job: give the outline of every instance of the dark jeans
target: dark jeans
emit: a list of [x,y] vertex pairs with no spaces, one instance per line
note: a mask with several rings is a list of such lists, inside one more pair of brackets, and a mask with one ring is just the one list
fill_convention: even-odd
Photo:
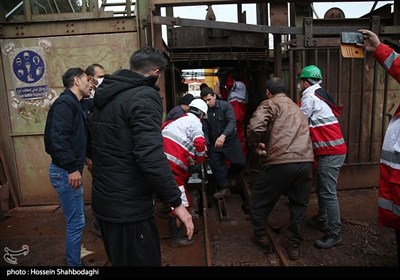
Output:
[[[209,160],[211,169],[214,177],[221,188],[225,188],[229,187],[228,175],[238,175],[243,168],[246,163],[246,160],[243,154],[239,140],[236,136],[228,142],[225,142],[223,148],[215,148],[214,146],[210,146],[208,152]],[[229,160],[230,165],[229,168],[226,164],[226,160]]]
[[159,237],[155,219],[154,217],[142,221],[130,223],[114,223],[105,221],[100,218],[98,219],[100,226],[105,249],[112,266],[161,266],[161,254]]
[[285,192],[288,196],[289,200],[290,222],[288,229],[291,233],[289,240],[290,244],[296,247],[300,245],[303,241],[303,235],[302,230],[308,205],[312,184],[312,162],[306,162],[304,163],[294,163],[270,165],[264,165],[256,181],[252,187],[252,195],[250,209],[251,219],[254,229],[254,233],[258,235],[264,235],[267,233],[266,224],[266,220],[277,202]]

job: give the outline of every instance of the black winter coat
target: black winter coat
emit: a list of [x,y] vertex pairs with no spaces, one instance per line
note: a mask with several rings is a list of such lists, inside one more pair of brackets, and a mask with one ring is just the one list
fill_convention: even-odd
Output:
[[94,101],[95,106],[91,123],[91,158],[93,162],[92,207],[95,215],[107,221],[118,223],[126,223],[140,221],[152,217],[155,213],[155,194],[163,201],[167,202],[173,207],[178,207],[181,203],[181,192],[176,184],[164,152],[161,130],[162,112],[162,102],[156,85],[157,77],[145,77],[132,71],[123,69],[118,71],[112,75],[106,75],[101,85],[96,90]]
[[45,150],[51,156],[53,164],[63,169],[67,170],[68,173],[72,173],[79,170],[82,173],[86,160],[86,153],[88,133],[88,125],[87,116],[81,103],[78,99],[75,94],[68,89],[65,89],[52,105],[48,113],[45,128],[44,136]]
[[237,138],[236,127],[236,121],[234,111],[230,103],[226,101],[222,100],[216,100],[215,106],[212,108],[208,108],[207,119],[203,119],[203,129],[208,147],[210,145],[214,146],[217,138],[223,133],[226,137],[224,146],[228,145],[228,144],[232,139]]

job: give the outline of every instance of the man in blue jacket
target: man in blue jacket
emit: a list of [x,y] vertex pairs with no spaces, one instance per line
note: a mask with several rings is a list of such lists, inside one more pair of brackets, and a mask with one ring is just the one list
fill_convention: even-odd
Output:
[[159,51],[150,47],[144,47],[133,53],[130,60],[130,69],[119,70],[112,75],[105,75],[103,82],[97,89],[94,99],[95,106],[91,124],[91,157],[93,162],[92,205],[94,215],[98,217],[104,244],[109,260],[113,266],[161,266],[161,254],[159,237],[155,219],[156,201],[156,196],[169,204],[174,213],[186,228],[188,239],[192,238],[194,227],[191,215],[182,204],[181,192],[176,184],[164,151],[161,127],[163,108],[158,86],[156,85],[159,76],[167,64]]
[[66,232],[66,255],[68,266],[82,266],[81,257],[81,241],[83,230],[85,224],[84,209],[82,174],[86,159],[86,152],[88,132],[88,127],[87,116],[82,104],[82,100],[86,97],[90,96],[91,85],[88,77],[82,68],[71,68],[66,71],[62,78],[65,90],[55,101],[48,112],[44,136],[45,146],[46,152],[50,155],[52,160],[49,167],[49,174],[51,182],[58,194],[65,217],[67,221]]

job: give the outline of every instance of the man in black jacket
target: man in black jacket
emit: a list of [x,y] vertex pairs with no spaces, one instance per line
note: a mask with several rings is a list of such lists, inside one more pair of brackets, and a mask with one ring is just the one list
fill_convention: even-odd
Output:
[[236,122],[233,108],[229,102],[222,100],[218,100],[216,95],[211,88],[206,87],[201,90],[200,96],[207,104],[209,108],[207,114],[208,118],[203,121],[203,128],[206,140],[211,169],[220,189],[213,196],[217,199],[230,195],[230,187],[233,183],[245,164],[246,160],[241,149],[240,143],[236,131]]
[[62,77],[63,83],[65,90],[55,101],[48,112],[44,135],[45,149],[52,159],[49,169],[50,180],[58,195],[65,216],[67,221],[66,230],[66,255],[68,266],[82,266],[81,257],[81,241],[83,230],[85,224],[84,209],[82,174],[86,159],[86,152],[88,132],[88,127],[87,116],[82,104],[82,100],[86,97],[90,96],[91,85],[88,77],[82,68],[71,68],[66,71]]
[[191,215],[182,204],[180,190],[176,184],[164,152],[161,130],[162,114],[162,101],[158,91],[157,81],[166,64],[162,54],[156,49],[149,47],[144,47],[132,54],[130,61],[130,70],[126,69],[119,70],[112,75],[105,75],[103,82],[97,89],[94,99],[95,106],[91,126],[92,137],[91,142],[91,156],[93,163],[92,206],[94,215],[98,217],[104,244],[109,260],[113,266],[161,266],[161,257],[159,237],[155,219],[155,204],[156,195],[163,201],[168,202],[175,214],[184,224],[188,238],[192,238],[194,227]]

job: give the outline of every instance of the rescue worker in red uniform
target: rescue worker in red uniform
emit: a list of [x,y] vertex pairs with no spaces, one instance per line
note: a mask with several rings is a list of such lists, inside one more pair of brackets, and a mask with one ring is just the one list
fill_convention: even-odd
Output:
[[243,154],[246,158],[247,152],[247,147],[245,133],[246,135],[245,123],[247,110],[248,94],[246,86],[242,81],[236,81],[230,74],[226,81],[226,87],[228,91],[228,102],[231,104],[234,111],[236,122],[236,126],[237,134],[239,139]]
[[[201,119],[207,117],[208,106],[202,99],[194,99],[189,105],[189,112],[174,120],[164,122],[162,132],[164,144],[164,150],[176,182],[181,192],[182,204],[187,208],[191,208],[191,199],[187,188],[186,183],[190,175],[190,164],[201,163],[205,160],[206,143],[202,127]],[[189,240],[185,235],[185,230],[180,221],[175,217],[173,210],[169,217],[170,245],[174,247],[181,247],[193,245],[194,240]]]
[[[378,202],[378,220],[381,225],[386,227],[393,228],[395,232],[397,247],[398,264],[400,267],[400,155],[400,105],[399,105],[390,121],[386,131],[383,143],[380,162],[380,172]],[[358,31],[363,32],[365,40],[363,44],[359,44],[366,50],[372,52],[374,57],[388,72],[392,76],[400,83],[400,55],[387,45],[381,43],[377,35],[369,30],[362,29]]]
[[316,190],[318,201],[318,213],[315,219],[321,227],[324,227],[325,235],[320,239],[315,241],[315,246],[321,249],[327,249],[336,246],[342,241],[341,232],[341,223],[339,202],[337,196],[337,181],[340,170],[345,160],[347,148],[338,119],[340,113],[341,107],[336,105],[335,101],[332,95],[321,87],[322,77],[320,69],[314,65],[310,65],[303,68],[299,77],[299,85],[302,92],[301,103],[301,110],[308,120],[315,158],[317,163],[316,172]]

